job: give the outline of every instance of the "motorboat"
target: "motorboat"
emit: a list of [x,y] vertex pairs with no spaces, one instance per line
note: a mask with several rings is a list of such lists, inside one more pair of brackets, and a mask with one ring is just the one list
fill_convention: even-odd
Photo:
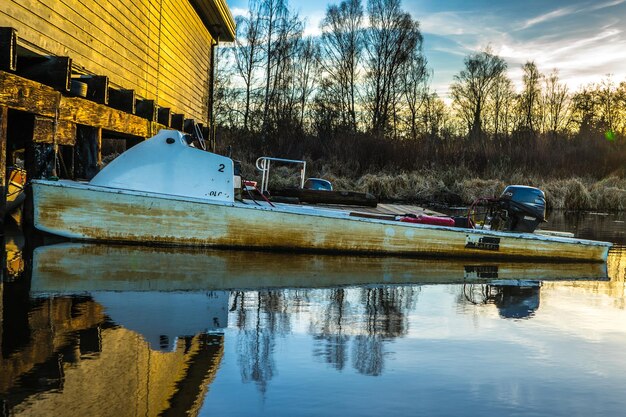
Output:
[[440,218],[433,222],[406,217],[362,215],[357,211],[312,205],[300,205],[235,198],[237,183],[232,159],[194,147],[192,137],[179,131],[163,129],[153,137],[127,150],[106,166],[89,182],[65,180],[33,180],[33,225],[41,231],[75,240],[167,245],[233,248],[252,248],[266,250],[474,258],[523,259],[556,261],[605,262],[612,243],[582,239],[568,235],[537,233],[535,228],[542,220],[540,212],[545,209],[545,200],[530,187],[513,187],[506,189],[501,204],[506,204],[499,216],[505,216],[498,229],[476,226],[469,221],[464,223]]

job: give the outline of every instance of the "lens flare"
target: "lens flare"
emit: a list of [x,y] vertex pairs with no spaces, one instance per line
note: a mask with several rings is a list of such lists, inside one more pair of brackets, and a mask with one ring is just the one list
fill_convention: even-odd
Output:
[[609,130],[605,132],[605,136],[606,140],[610,141],[614,141],[616,138],[615,132],[611,130]]

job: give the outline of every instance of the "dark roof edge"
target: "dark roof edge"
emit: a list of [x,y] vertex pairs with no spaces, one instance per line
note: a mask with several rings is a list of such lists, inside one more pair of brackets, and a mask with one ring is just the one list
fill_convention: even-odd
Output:
[[229,42],[233,42],[235,38],[235,23],[229,8],[225,0],[189,0],[191,4],[198,14],[203,23],[210,33],[213,38],[220,41]]

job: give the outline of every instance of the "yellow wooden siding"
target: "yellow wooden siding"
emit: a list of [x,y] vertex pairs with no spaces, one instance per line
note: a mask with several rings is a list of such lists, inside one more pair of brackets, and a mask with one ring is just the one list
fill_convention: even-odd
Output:
[[135,90],[138,96],[156,100],[159,106],[171,108],[173,112],[182,113],[187,117],[206,123],[207,115],[208,79],[212,38],[188,0],[100,0],[96,1],[78,0],[58,0],[51,2],[40,0],[3,0],[0,4],[0,25],[17,28],[20,44],[47,54],[72,57],[75,66],[84,68],[86,72],[108,76],[112,85]]

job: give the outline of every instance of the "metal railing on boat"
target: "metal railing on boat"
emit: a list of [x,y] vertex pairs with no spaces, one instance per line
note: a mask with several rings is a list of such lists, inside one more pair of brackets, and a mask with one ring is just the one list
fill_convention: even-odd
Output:
[[269,157],[263,156],[256,159],[256,168],[262,172],[261,192],[265,192],[268,191],[269,182],[270,164],[271,161],[281,162],[285,163],[302,164],[300,172],[301,179],[300,180],[300,188],[304,187],[306,167],[306,161]]

